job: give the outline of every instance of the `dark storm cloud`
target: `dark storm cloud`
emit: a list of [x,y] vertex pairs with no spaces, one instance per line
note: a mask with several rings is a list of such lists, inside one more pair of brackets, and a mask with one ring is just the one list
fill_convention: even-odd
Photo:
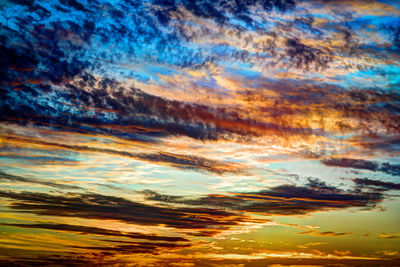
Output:
[[364,160],[360,159],[342,158],[331,158],[327,159],[321,160],[321,163],[327,166],[346,168],[350,168],[366,170],[377,172],[377,171],[381,172],[395,176],[400,176],[400,165],[392,164],[388,162],[381,162]]
[[251,219],[244,215],[212,208],[173,208],[154,206],[132,201],[118,197],[95,194],[75,194],[71,193],[64,195],[55,195],[43,193],[1,191],[0,196],[11,200],[9,207],[17,211],[34,213],[40,215],[75,217],[88,219],[109,220],[117,220],[125,223],[154,226],[163,225],[176,228],[198,230],[225,230]]
[[240,211],[251,212],[272,215],[289,215],[306,214],[311,212],[355,207],[368,209],[373,208],[383,200],[383,195],[377,192],[371,193],[351,191],[347,192],[328,185],[322,181],[314,179],[310,179],[308,184],[303,186],[283,185],[257,192],[233,193],[226,195],[210,195],[193,199],[189,199],[184,197],[164,195],[153,191],[143,191],[147,198],[151,200],[168,203],[178,203],[199,206],[222,207]]
[[52,230],[66,232],[72,232],[82,234],[91,234],[96,235],[118,237],[122,237],[134,239],[140,239],[156,241],[179,242],[188,242],[189,240],[181,237],[165,236],[137,233],[127,232],[123,232],[119,231],[87,226],[79,225],[74,225],[58,223],[39,223],[33,224],[11,223],[1,223],[0,225],[3,226],[17,227],[24,228],[37,229]]
[[81,187],[65,184],[52,182],[45,180],[37,178],[24,177],[22,176],[8,174],[1,171],[0,172],[0,180],[6,181],[17,182],[27,183],[36,184],[52,187],[60,189],[73,189],[71,190],[82,189]]

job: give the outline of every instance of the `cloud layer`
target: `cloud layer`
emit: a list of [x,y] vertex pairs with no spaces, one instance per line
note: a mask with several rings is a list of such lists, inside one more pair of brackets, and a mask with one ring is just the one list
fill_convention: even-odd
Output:
[[[351,264],[358,265],[396,263],[399,228],[391,220],[397,216],[400,167],[399,157],[400,145],[400,19],[400,5],[395,1],[247,0],[159,1],[63,0],[45,1],[8,0],[0,2],[0,195],[4,212],[0,218],[0,264],[128,265],[134,263],[140,266],[181,265],[248,264]],[[363,223],[375,215],[373,227]],[[341,213],[341,225],[331,219]]]

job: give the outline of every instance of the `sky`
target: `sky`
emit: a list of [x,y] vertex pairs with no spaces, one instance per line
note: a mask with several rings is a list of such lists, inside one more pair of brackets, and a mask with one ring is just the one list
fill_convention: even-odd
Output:
[[273,266],[400,266],[400,5],[399,1],[341,0],[145,0],[141,1],[93,0],[1,0],[0,5],[0,265],[29,266]]

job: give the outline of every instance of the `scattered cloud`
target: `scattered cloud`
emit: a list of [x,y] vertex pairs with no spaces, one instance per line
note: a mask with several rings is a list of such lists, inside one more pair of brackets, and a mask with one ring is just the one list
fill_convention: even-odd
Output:
[[379,236],[380,238],[391,239],[400,238],[400,233],[381,233]]

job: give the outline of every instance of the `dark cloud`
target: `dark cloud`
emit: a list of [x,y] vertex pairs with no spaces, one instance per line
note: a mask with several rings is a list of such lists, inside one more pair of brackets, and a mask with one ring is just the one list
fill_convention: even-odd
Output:
[[302,44],[300,40],[296,38],[286,40],[286,46],[287,54],[290,59],[297,68],[303,68],[308,71],[312,65],[316,70],[327,67],[328,63],[332,61],[332,55],[329,50],[325,51]]
[[60,0],[59,2],[67,8],[73,8],[80,11],[84,11],[84,12],[88,10],[82,5],[82,4],[75,0]]
[[117,237],[121,237],[135,239],[140,239],[156,241],[179,242],[188,242],[189,240],[183,237],[163,236],[158,235],[146,234],[129,232],[123,232],[119,231],[87,226],[79,225],[74,225],[58,223],[39,223],[33,224],[11,223],[2,223],[1,226],[19,227],[23,228],[52,230],[66,232],[73,232],[81,234],[87,234],[96,235]]
[[[148,94],[136,88],[126,88],[114,79],[100,79],[86,73],[76,77],[76,81],[65,84],[67,90],[56,91],[46,94],[34,84],[29,85],[29,90],[20,90],[5,98],[1,120],[17,122],[23,124],[50,125],[54,130],[58,129],[81,132],[90,132],[115,135],[124,138],[146,142],[156,142],[157,138],[168,135],[183,135],[202,140],[234,139],[238,140],[271,134],[290,138],[291,136],[300,135],[304,137],[325,131],[323,121],[319,129],[312,129],[306,117],[303,124],[293,123],[287,115],[306,115],[315,112],[328,116],[334,111],[339,113],[345,120],[337,123],[337,130],[371,131],[371,124],[378,124],[390,134],[398,132],[400,119],[397,108],[400,102],[399,94],[373,90],[358,91],[354,90],[347,91],[338,87],[311,83],[307,85],[286,81],[275,82],[266,80],[262,85],[273,88],[279,95],[275,98],[267,97],[261,91],[242,92],[244,100],[250,102],[248,107],[232,109],[227,106],[218,108],[205,105],[169,100]],[[391,140],[385,141],[380,145],[383,149],[398,150],[394,136]],[[271,115],[271,123],[262,122],[253,116],[248,116],[253,113]],[[43,95],[53,100],[44,102],[28,101],[33,95]],[[273,98],[275,105],[259,106],[252,103],[264,103],[257,100],[264,98],[270,103]],[[363,146],[372,148],[379,147],[379,142],[363,142]],[[145,127],[147,131],[138,132],[127,127]],[[351,119],[354,123],[346,125],[346,119]],[[386,105],[385,111],[378,107]],[[314,97],[308,97],[311,91]]]
[[[303,118],[303,123],[295,122],[302,131],[293,131],[293,134],[297,133],[306,136],[312,134],[316,135],[329,132],[324,122],[324,117],[331,118],[333,113],[338,115],[333,118],[337,121],[331,126],[338,132],[357,132],[360,136],[348,138],[353,142],[358,143],[362,146],[371,150],[378,149],[395,152],[399,149],[397,136],[400,129],[399,118],[400,94],[382,90],[378,88],[365,90],[349,89],[338,86],[308,81],[299,81],[283,79],[276,81],[260,77],[257,81],[245,80],[247,86],[260,88],[267,87],[277,93],[276,97],[267,96],[262,90],[245,90],[239,93],[244,101],[248,103],[248,109],[257,114],[269,114],[276,125],[293,125],[290,116],[299,116]],[[310,119],[316,112],[321,117],[319,128],[312,128],[307,125],[314,123]],[[378,135],[376,131],[377,126],[384,131]]]
[[354,178],[353,181],[357,186],[361,188],[365,187],[374,189],[385,190],[400,190],[400,184],[391,182],[386,182],[377,180],[373,180],[366,178]]
[[3,180],[14,182],[16,182],[29,183],[42,185],[56,188],[61,189],[70,189],[74,190],[78,189],[82,189],[81,187],[65,184],[52,182],[45,180],[37,178],[22,177],[22,176],[8,174],[1,171],[0,172],[0,181]]
[[[394,257],[390,259],[353,259],[341,258],[335,259],[330,257],[326,254],[320,252],[322,256],[327,255],[327,258],[300,258],[289,257],[285,258],[281,257],[271,257],[260,259],[246,259],[246,264],[250,266],[256,266],[281,265],[294,266],[298,265],[307,266],[319,265],[332,266],[338,265],[374,267],[379,266],[396,266],[400,265],[400,260]],[[96,252],[91,255],[59,256],[55,255],[35,257],[35,256],[30,257],[23,254],[17,259],[10,257],[11,259],[0,260],[0,264],[6,266],[32,266],[36,265],[41,266],[60,266],[69,265],[71,266],[106,265],[110,266],[115,265],[121,265],[121,261],[106,257],[110,253],[102,252]],[[217,258],[197,259],[191,259],[183,256],[181,257],[155,259],[155,261],[147,266],[176,266],[189,265],[209,267],[216,266],[232,266],[243,264],[243,259],[221,259]]]
[[[26,228],[31,229],[40,229],[65,232],[76,233],[86,235],[91,235],[106,236],[118,238],[142,239],[147,241],[135,241],[113,240],[99,240],[102,245],[93,247],[77,246],[67,246],[66,251],[69,248],[90,250],[91,252],[98,251],[106,251],[113,254],[117,253],[147,253],[156,254],[160,252],[160,250],[171,249],[181,249],[190,247],[191,245],[188,239],[181,237],[167,236],[163,236],[151,234],[145,234],[139,233],[125,232],[81,225],[74,225],[58,223],[39,223],[33,224],[11,223],[2,223],[1,226]],[[119,243],[116,245],[112,244],[114,243]]]
[[322,236],[342,236],[352,234],[350,233],[337,233],[330,231],[326,231],[324,232],[318,232],[317,235]]
[[382,233],[378,236],[381,238],[390,239],[395,239],[400,238],[400,233]]
[[123,254],[145,253],[146,254],[158,254],[161,252],[165,252],[166,249],[170,250],[173,249],[182,249],[191,247],[189,244],[165,243],[160,243],[138,242],[130,242],[130,244],[124,244],[109,246],[111,245],[105,246],[71,246],[71,248],[78,249],[83,249],[93,251],[105,251],[110,252],[114,254],[117,253],[118,255]]
[[358,143],[360,146],[366,149],[373,151],[389,152],[390,153],[398,152],[400,149],[400,136],[398,135],[384,135],[372,134],[370,135],[366,135],[356,136],[352,138],[351,137],[351,141]]
[[[75,82],[64,83],[66,90],[49,91],[50,87],[42,78],[38,79],[32,78],[24,78],[21,84],[10,81],[11,87],[7,93],[3,95],[2,120],[24,123],[33,123],[37,125],[52,125],[56,129],[74,129],[79,132],[84,131],[112,134],[131,139],[149,142],[155,137],[169,135],[184,135],[194,138],[204,140],[231,139],[236,137],[259,136],[270,132],[281,135],[310,134],[311,130],[307,128],[292,127],[288,124],[276,123],[265,123],[247,116],[245,110],[233,110],[228,107],[212,107],[204,105],[164,99],[156,96],[150,95],[136,88],[126,88],[119,82],[113,79],[103,78],[96,78],[88,73],[84,73],[79,76],[75,76]],[[149,132],[141,133],[123,130],[126,125],[149,128]],[[52,100],[38,103],[29,100],[40,95]],[[115,125],[114,129],[110,129],[107,125]],[[20,89],[15,92],[15,85]]]
[[377,171],[381,172],[395,176],[400,176],[400,165],[392,164],[388,162],[381,162],[364,160],[360,159],[342,158],[331,158],[327,159],[321,160],[321,163],[327,166],[346,168],[350,168],[366,170],[372,171],[376,172]]
[[[1,111],[0,120],[18,122],[22,124],[50,125],[55,129],[71,128],[78,132],[87,131],[117,135],[124,138],[149,142],[166,135],[185,135],[201,140],[242,139],[271,134],[288,136],[317,134],[319,130],[315,131],[306,124],[294,126],[292,122],[281,115],[288,114],[306,114],[317,108],[322,115],[338,111],[343,117],[359,120],[354,129],[370,129],[368,121],[379,122],[384,128],[393,133],[399,132],[398,94],[394,92],[388,93],[381,90],[332,90],[325,85],[319,85],[313,91],[311,99],[309,90],[299,90],[285,93],[287,84],[281,84],[278,91],[283,93],[275,100],[276,106],[259,107],[258,112],[277,119],[265,124],[255,117],[249,117],[249,110],[225,106],[215,107],[165,99],[148,94],[137,88],[127,88],[113,78],[105,78],[119,61],[133,62],[133,58],[156,64],[175,65],[182,67],[204,66],[207,61],[217,65],[219,60],[234,59],[245,62],[251,62],[250,57],[262,57],[244,50],[229,48],[226,56],[212,54],[183,45],[180,34],[172,32],[167,33],[157,26],[169,23],[169,12],[177,12],[178,7],[184,7],[197,16],[223,21],[234,15],[252,23],[251,10],[256,7],[269,11],[275,9],[282,11],[295,7],[296,1],[219,1],[215,2],[205,1],[198,2],[182,1],[154,1],[146,5],[142,1],[111,4],[94,1],[84,5],[76,1],[59,1],[58,6],[72,17],[60,23],[52,13],[45,24],[36,18],[34,8],[25,14],[11,16],[1,29],[0,34],[3,38],[0,44]],[[286,65],[306,69],[324,69],[331,60],[330,51],[306,45],[301,39],[292,37],[286,40],[285,54],[277,56],[278,61],[287,59]],[[299,18],[291,24],[309,28],[313,25],[313,18]],[[145,127],[150,130],[145,133],[139,133],[123,129],[127,125]],[[111,43],[117,47],[111,51],[100,50],[103,46],[107,47]],[[346,97],[337,97],[338,93],[349,97],[357,103],[350,103]],[[36,0],[51,11],[54,7]],[[294,88],[304,88],[305,84],[294,84]],[[271,33],[271,45],[277,35]],[[29,5],[27,1],[18,1],[23,5]],[[130,17],[124,15],[125,10],[129,11]],[[88,73],[101,74],[96,77]],[[92,45],[100,49],[91,49]],[[108,125],[115,126],[111,130]]]
[[329,166],[337,167],[350,168],[361,169],[373,171],[377,171],[378,169],[378,164],[375,162],[364,160],[359,159],[343,158],[332,158],[328,159],[321,160],[321,161],[324,165]]
[[300,232],[295,234],[308,234],[316,236],[328,236],[337,237],[346,236],[351,234],[353,233],[346,233],[344,232],[338,233],[331,231],[325,231],[321,232],[316,230],[308,230],[310,231]]
[[[148,94],[136,88],[127,88],[114,79],[103,78],[97,78],[90,74],[85,73],[76,78],[74,82],[65,83],[66,90],[59,90],[45,93],[40,89],[30,86],[31,91],[19,90],[5,98],[4,112],[0,118],[3,120],[24,123],[33,123],[37,125],[52,125],[54,129],[73,129],[78,132],[90,132],[111,134],[126,138],[148,142],[165,135],[183,135],[202,140],[232,139],[249,138],[269,134],[284,136],[301,135],[307,136],[313,134],[312,130],[307,124],[303,127],[291,126],[290,121],[278,120],[266,123],[248,116],[248,111],[239,108],[233,109],[227,106],[216,107],[179,101],[170,100]],[[51,101],[38,103],[27,100],[33,98],[32,94],[49,97]],[[149,130],[145,132],[129,131],[126,125],[144,127]]]
[[233,210],[258,213],[272,215],[287,215],[306,214],[311,212],[335,209],[342,209],[354,207],[363,208],[373,208],[383,200],[383,195],[376,192],[365,192],[351,191],[347,192],[328,185],[321,181],[312,178],[306,186],[283,185],[257,192],[233,193],[226,195],[210,195],[198,198],[190,199],[177,196],[170,196],[151,191],[145,191],[144,193],[149,200],[170,203],[183,203],[188,205],[218,207],[228,208]]
[[[188,248],[192,245],[187,238],[172,236],[166,236],[118,231],[80,225],[73,225],[58,223],[41,223],[33,224],[11,223],[2,223],[0,226],[13,227],[19,227],[31,229],[40,229],[80,234],[90,236],[86,241],[92,242],[96,241],[97,246],[73,246],[64,244],[60,240],[60,246],[63,246],[64,252],[55,252],[45,249],[38,254],[36,250],[29,247],[25,249],[14,248],[10,249],[4,248],[0,248],[0,252],[3,256],[0,265],[9,266],[63,266],[67,264],[74,266],[88,266],[97,263],[105,264],[104,260],[108,260],[118,255],[127,254],[143,253],[153,255],[161,253],[170,250],[178,250]],[[91,238],[91,235],[112,237],[116,239],[98,239]],[[135,241],[125,241],[126,238],[137,240]],[[142,239],[147,241],[140,241]],[[108,263],[114,265],[115,263]]]
[[[362,5],[364,1],[314,1],[302,6],[300,12],[281,17],[277,13],[295,10],[300,0],[151,0],[147,1],[5,0],[0,5],[0,120],[12,128],[15,123],[40,128],[45,126],[48,131],[112,135],[120,138],[156,144],[165,136],[185,136],[204,141],[224,140],[246,142],[261,137],[283,137],[297,143],[299,139],[317,135],[329,138],[337,133],[365,149],[396,154],[399,150],[400,116],[400,93],[392,89],[398,87],[397,72],[394,62],[398,61],[400,28],[388,18],[363,18],[363,11],[353,18],[352,12],[341,7]],[[356,208],[371,209],[383,201],[385,190],[399,190],[399,184],[355,177],[356,189],[346,191],[316,179],[310,179],[306,185],[282,185],[251,192],[219,194],[191,197],[165,195],[147,190],[144,196],[160,205],[146,204],[118,197],[86,193],[68,193],[64,194],[0,191],[4,204],[13,212],[27,212],[39,215],[118,221],[131,224],[172,227],[189,231],[188,236],[211,237],[246,222],[254,222],[249,213],[269,215],[295,215],[334,209]],[[157,253],[162,250],[189,248],[185,238],[120,232],[93,227],[50,223],[2,224],[6,226],[104,236],[108,238],[142,239],[146,241],[131,241],[101,240],[107,244],[67,247],[77,253],[30,257],[23,252],[19,258],[11,252],[12,264],[3,258],[0,265],[78,265],[117,264],[102,261],[105,257],[128,253]],[[176,101],[147,93],[136,86],[127,86],[127,79],[158,83],[159,73],[171,77],[176,71],[186,75],[189,70],[200,69],[210,77],[211,87],[224,98],[227,90],[212,78],[216,70],[221,71],[233,67],[247,73],[235,73],[234,78],[250,75],[246,70],[274,67],[270,73],[281,71],[288,75],[288,79],[253,77],[248,84],[236,83],[246,89],[234,91],[236,104],[244,100],[245,105],[217,104]],[[92,146],[65,144],[39,139],[17,137],[12,131],[2,130],[0,139],[22,144],[26,143],[81,152],[103,153],[186,169],[207,171],[213,174],[247,174],[238,164],[213,160],[198,156],[167,153],[139,153]],[[323,165],[366,170],[400,176],[400,164],[341,158],[322,159]],[[46,186],[67,190],[81,189],[75,186],[33,177],[13,175],[0,172],[0,180]],[[321,8],[328,2],[337,2],[329,12],[336,18],[315,16],[306,6]],[[343,236],[349,233],[310,231],[312,235]],[[365,37],[375,33],[382,40],[388,37],[383,43]],[[333,66],[341,70],[336,74],[332,70],[327,74],[320,71]],[[319,158],[325,153],[317,151],[306,155]],[[297,73],[307,74],[300,79],[290,77]],[[341,75],[348,67],[351,74],[345,78]],[[199,259],[201,267],[213,264]],[[316,263],[312,259],[301,260],[296,262]],[[331,84],[347,84],[347,89]],[[219,42],[224,38],[234,42]],[[285,262],[289,259],[280,259],[276,263]],[[353,134],[361,134],[357,141]],[[311,76],[315,81],[304,80]]]
[[11,200],[9,207],[14,210],[33,213],[40,215],[75,217],[88,219],[109,220],[116,220],[131,224],[148,225],[163,225],[176,228],[199,230],[224,230],[237,225],[244,221],[251,219],[244,215],[218,209],[206,208],[179,208],[154,206],[128,200],[123,198],[96,194],[80,194],[54,195],[42,193],[26,192],[11,192],[1,191],[0,196]]
[[[26,253],[17,257],[14,256],[4,257],[0,261],[1,266],[24,266],[22,267],[29,266],[61,266],[65,265],[74,266],[83,266],[92,265],[97,261],[93,257],[75,256],[48,255],[43,255],[37,256],[39,255],[26,256]],[[99,263],[100,261],[100,256],[104,257],[106,254],[99,255]]]
[[[162,6],[168,10],[176,10],[178,6],[182,6],[187,10],[197,17],[200,17],[213,20],[219,23],[226,23],[233,18],[243,21],[249,24],[254,23],[250,10],[253,7],[268,11],[275,9],[282,12],[295,8],[297,1],[293,0],[221,0],[211,1],[207,0],[203,1],[192,1],[188,0],[176,1],[158,1],[158,0],[153,3]],[[168,19],[159,15],[159,19],[164,22]]]

